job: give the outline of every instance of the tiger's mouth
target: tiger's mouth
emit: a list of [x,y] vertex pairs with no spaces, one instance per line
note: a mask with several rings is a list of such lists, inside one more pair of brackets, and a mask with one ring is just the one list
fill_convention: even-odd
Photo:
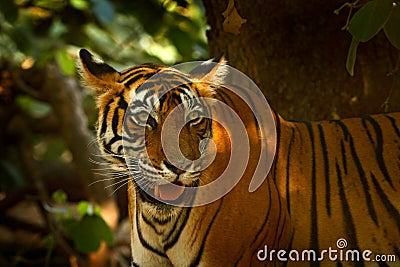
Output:
[[139,188],[139,194],[142,200],[151,204],[158,205],[166,204],[171,205],[178,205],[192,197],[188,194],[188,190],[185,189],[188,187],[196,187],[198,182],[196,181],[188,186],[184,185],[180,182],[175,182],[164,184],[160,184],[150,185],[145,187]]
[[182,196],[185,190],[185,188],[182,183],[177,182],[179,183],[172,183],[156,185],[154,187],[154,196],[162,200],[169,201],[175,201]]

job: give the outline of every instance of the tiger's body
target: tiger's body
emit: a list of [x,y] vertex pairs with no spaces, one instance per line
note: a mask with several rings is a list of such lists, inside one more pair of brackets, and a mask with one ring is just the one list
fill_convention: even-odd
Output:
[[275,165],[271,171],[278,187],[279,193],[286,201],[294,231],[291,247],[298,249],[316,248],[318,252],[331,246],[336,249],[336,240],[343,237],[348,243],[346,249],[369,250],[377,254],[393,254],[398,260],[400,255],[400,151],[400,112],[333,121],[309,122],[288,122],[281,119],[277,119],[278,136],[285,136],[285,139],[280,138]]
[[[312,122],[287,122],[274,112],[278,140],[274,163],[264,182],[255,192],[249,193],[248,187],[260,155],[260,139],[269,137],[261,135],[259,126],[247,104],[233,93],[221,87],[210,88],[203,80],[218,84],[225,71],[218,69],[209,70],[202,77],[186,75],[177,77],[175,71],[169,72],[170,77],[189,81],[189,86],[169,91],[160,101],[147,121],[140,121],[140,111],[133,108],[132,115],[137,117],[124,128],[124,116],[133,100],[139,99],[138,106],[150,101],[163,90],[156,81],[151,88],[138,89],[146,80],[167,67],[152,65],[143,65],[119,72],[102,62],[95,59],[83,49],[80,53],[83,73],[87,85],[97,90],[99,111],[98,140],[105,157],[115,165],[130,168],[128,153],[130,148],[135,158],[134,164],[137,172],[154,194],[146,194],[138,186],[142,180],[128,179],[129,208],[131,224],[132,266],[260,266],[281,264],[276,256],[261,261],[259,252],[267,246],[269,250],[312,249],[318,252],[335,246],[337,239],[342,238],[347,240],[349,249],[370,250],[374,253],[395,255],[400,260],[400,135],[400,113],[395,113],[334,121]],[[231,145],[228,132],[215,120],[196,119],[192,110],[186,112],[191,120],[182,130],[179,141],[180,149],[186,158],[194,160],[202,153],[196,149],[204,138],[211,138],[216,146],[216,157],[212,164],[202,171],[197,171],[195,164],[186,165],[188,169],[177,168],[167,159],[159,141],[161,133],[159,129],[171,110],[186,99],[198,99],[209,96],[230,105],[244,123],[249,138],[250,156],[248,164],[238,184],[225,196],[207,205],[195,207],[182,207],[164,204],[156,200],[156,196],[167,197],[146,164],[150,162],[164,179],[188,187],[196,187],[213,181],[222,173],[230,158]],[[128,148],[122,146],[122,132],[127,131],[133,135],[141,127],[146,129],[145,138],[129,138]],[[146,148],[149,154],[149,161],[139,160],[143,155],[136,151],[139,146]],[[358,265],[364,262],[339,262],[344,265]],[[198,197],[179,192],[182,198]],[[215,112],[213,116],[225,116],[224,112]],[[195,112],[206,112],[208,107]],[[329,263],[326,256],[324,264]]]

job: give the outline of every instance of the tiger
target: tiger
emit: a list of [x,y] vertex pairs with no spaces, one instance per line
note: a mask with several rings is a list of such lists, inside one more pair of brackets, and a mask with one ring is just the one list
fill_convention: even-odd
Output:
[[[80,71],[85,85],[95,90],[98,110],[97,139],[103,155],[108,162],[127,174],[132,266],[261,266],[298,265],[303,260],[304,265],[369,266],[375,264],[385,266],[396,262],[377,262],[375,255],[390,255],[400,261],[400,112],[379,114],[341,120],[302,122],[284,120],[275,110],[271,111],[276,129],[276,148],[272,165],[258,189],[250,193],[248,189],[263,148],[261,141],[270,137],[263,135],[258,122],[248,103],[223,85],[229,73],[224,56],[218,56],[187,72],[161,65],[148,63],[118,71],[83,48],[79,53]],[[240,179],[230,192],[206,205],[192,206],[174,205],[182,201],[194,201],[199,195],[186,193],[212,182],[222,174],[229,162],[233,148],[230,137],[233,133],[222,126],[217,117],[232,116],[223,112],[211,112],[213,117],[202,115],[213,109],[213,101],[202,102],[205,97],[228,104],[243,123],[248,139],[249,159]],[[183,121],[178,138],[178,152],[191,161],[182,164],[177,157],[167,157],[161,142],[162,127],[176,108],[184,110],[172,121]],[[215,154],[213,161],[205,168],[199,169],[195,161],[213,147]],[[155,104],[145,117],[142,108],[150,103]],[[163,71],[166,76],[146,83]],[[177,185],[178,189],[167,190],[167,183]],[[164,84],[177,86],[171,90],[165,90]],[[348,249],[353,259],[343,259]],[[304,259],[301,250],[306,252],[308,259]],[[189,100],[196,104],[183,105]],[[173,138],[166,132],[167,141]],[[366,251],[367,255],[355,253]],[[337,253],[330,257],[332,251]]]

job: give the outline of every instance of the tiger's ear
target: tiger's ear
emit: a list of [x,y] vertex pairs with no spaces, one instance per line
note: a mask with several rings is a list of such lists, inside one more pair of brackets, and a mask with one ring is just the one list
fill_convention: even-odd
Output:
[[219,53],[216,57],[204,62],[198,66],[191,70],[189,74],[196,79],[214,84],[219,85],[223,85],[227,76],[229,72],[229,67],[223,53]]
[[82,49],[79,51],[80,63],[79,67],[82,77],[83,75],[85,85],[89,86],[97,91],[97,93],[102,93],[112,88],[114,83],[118,80],[119,74],[114,68],[105,63],[100,59],[94,56],[88,51],[86,49]]

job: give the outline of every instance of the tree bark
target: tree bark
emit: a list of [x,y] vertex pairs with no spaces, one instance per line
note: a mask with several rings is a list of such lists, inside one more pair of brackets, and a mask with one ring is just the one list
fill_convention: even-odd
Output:
[[[390,44],[382,32],[368,42],[359,46],[354,78],[348,74],[345,67],[347,53],[351,40],[351,34],[340,29],[346,24],[348,9],[341,10],[338,16],[333,12],[346,1],[304,1],[258,0],[254,1],[240,0],[204,0],[208,22],[211,27],[207,34],[212,57],[222,51],[224,51],[231,66],[240,70],[253,79],[263,92],[272,107],[287,119],[300,120],[310,120],[340,118],[358,115],[400,110],[399,73],[393,72],[398,58],[398,51]],[[246,20],[239,28],[240,33],[232,32],[223,25],[227,15],[226,11],[229,1],[234,2],[234,6],[240,17]]]

